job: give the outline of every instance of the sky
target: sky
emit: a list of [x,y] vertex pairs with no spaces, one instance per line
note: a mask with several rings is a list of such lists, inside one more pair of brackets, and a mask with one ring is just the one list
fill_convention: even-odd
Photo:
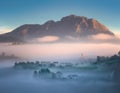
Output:
[[112,31],[118,33],[120,32],[120,11],[120,0],[0,0],[0,33],[4,33],[12,30],[22,25],[27,24],[42,24],[49,20],[53,20],[57,21],[61,19],[63,17],[73,14],[79,16],[85,16],[89,18],[94,18],[100,22],[105,25]]

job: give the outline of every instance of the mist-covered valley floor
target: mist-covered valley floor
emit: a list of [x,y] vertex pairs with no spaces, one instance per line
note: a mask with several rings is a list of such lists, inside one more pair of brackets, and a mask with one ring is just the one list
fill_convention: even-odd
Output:
[[[115,53],[117,53],[119,49],[119,45],[109,44],[64,44],[61,43],[57,44],[46,44],[42,45],[36,44],[17,45],[5,44],[1,44],[0,49],[1,47],[0,53],[3,58],[1,61],[0,59],[0,93],[119,93],[120,91],[120,81],[115,79],[114,78],[114,69],[109,67],[110,66],[96,65],[90,64],[90,63],[95,61],[95,57],[99,55],[102,56],[110,56]],[[47,64],[49,64],[49,60],[50,62],[54,62],[56,61],[60,62],[59,65],[51,67],[46,67],[42,68],[40,63],[35,63],[36,60],[48,62]],[[17,57],[19,57],[21,61],[16,60]],[[3,61],[4,58],[8,60]],[[30,60],[32,63],[27,62]],[[25,65],[27,64],[25,63],[30,64],[30,65]],[[12,58],[14,59],[9,59],[7,58]],[[66,65],[67,66],[62,66],[62,65]],[[102,52],[105,51],[104,53]],[[12,56],[10,55],[13,54]],[[78,63],[80,64],[75,64]]]
[[13,64],[15,63],[11,63],[11,65],[7,66],[5,64],[0,67],[0,93],[119,93],[120,89],[120,83],[115,81],[112,76],[112,70],[103,69],[102,67],[98,67],[96,68],[91,65],[87,65],[87,67],[83,68],[81,68],[78,66],[67,67],[67,66],[63,68],[63,67],[56,66],[58,67],[49,67],[49,69],[50,71],[55,73],[59,71],[62,73],[64,78],[49,78],[49,76],[40,77],[43,75],[46,75],[34,71],[38,71],[42,68],[32,69],[28,69],[17,66],[17,67]]

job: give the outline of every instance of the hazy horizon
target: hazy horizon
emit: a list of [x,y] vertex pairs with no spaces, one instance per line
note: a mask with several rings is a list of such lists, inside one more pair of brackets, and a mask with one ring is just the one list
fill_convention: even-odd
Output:
[[99,44],[101,43],[96,44],[92,43],[58,43],[46,44],[48,43],[44,44],[29,44],[17,45],[13,45],[7,43],[1,44],[0,43],[1,48],[0,53],[5,52],[7,56],[12,54],[19,57],[24,58],[28,58],[32,59],[36,58],[49,59],[54,59],[59,60],[63,58],[63,59],[66,58],[76,58],[77,59],[81,58],[81,54],[82,55],[87,59],[92,58],[96,58],[96,56],[110,56],[114,54],[117,54],[120,49],[120,45],[118,44],[103,43]]

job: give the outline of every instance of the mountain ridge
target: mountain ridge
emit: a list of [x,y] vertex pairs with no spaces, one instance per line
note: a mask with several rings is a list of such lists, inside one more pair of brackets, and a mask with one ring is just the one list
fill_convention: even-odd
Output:
[[96,20],[94,19],[88,19],[88,18],[83,16],[69,15],[70,16],[63,17],[61,20],[57,21],[50,20],[41,25],[39,24],[26,24],[19,27],[15,29],[11,32],[1,35],[0,36],[0,41],[6,42],[23,41],[36,38],[40,38],[46,36],[57,36],[63,39],[65,39],[66,36],[79,37],[84,37],[92,35],[102,34],[106,34],[109,35],[114,36],[114,33],[112,32],[105,26]]

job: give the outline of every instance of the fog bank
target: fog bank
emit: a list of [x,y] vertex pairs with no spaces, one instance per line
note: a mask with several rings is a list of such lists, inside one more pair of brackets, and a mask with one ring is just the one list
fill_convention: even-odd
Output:
[[27,58],[38,58],[36,57],[41,58],[57,58],[72,57],[80,58],[82,54],[85,58],[93,57],[96,57],[97,55],[102,56],[108,56],[112,55],[116,53],[120,50],[120,45],[114,44],[106,44],[108,43],[102,44],[93,44],[87,43],[89,44],[85,43],[54,43],[50,44],[28,44],[18,45],[4,44],[0,44],[0,53],[4,52],[9,55],[9,54],[13,54],[20,57]]

